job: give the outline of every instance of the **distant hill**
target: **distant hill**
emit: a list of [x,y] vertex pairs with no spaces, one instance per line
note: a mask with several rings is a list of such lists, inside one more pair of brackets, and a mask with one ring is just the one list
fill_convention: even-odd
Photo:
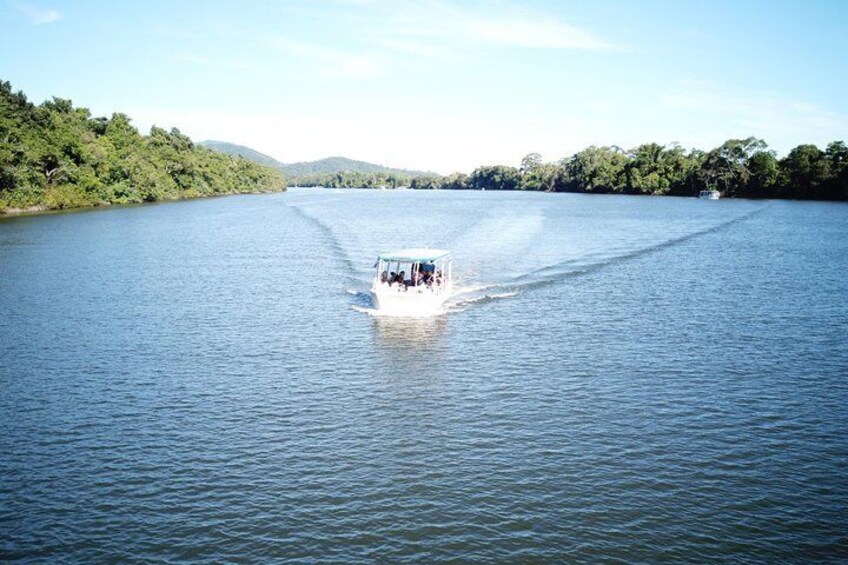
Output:
[[372,174],[377,173],[415,177],[428,176],[439,176],[434,173],[421,171],[393,168],[367,162],[354,160],[339,156],[334,156],[314,161],[299,162],[290,164],[284,164],[269,156],[245,146],[219,141],[202,141],[200,144],[223,153],[240,156],[258,163],[274,167],[281,171],[290,179],[311,175],[353,172]]
[[199,143],[199,145],[213,149],[219,152],[231,155],[240,156],[251,161],[275,168],[285,172],[285,165],[272,157],[245,146],[235,144],[221,141],[207,140]]
[[286,175],[293,178],[306,175],[331,173],[346,172],[375,173],[402,175],[413,177],[424,176],[436,176],[435,173],[421,171],[393,168],[367,162],[354,160],[339,156],[334,156],[315,161],[301,162],[285,165],[283,170]]

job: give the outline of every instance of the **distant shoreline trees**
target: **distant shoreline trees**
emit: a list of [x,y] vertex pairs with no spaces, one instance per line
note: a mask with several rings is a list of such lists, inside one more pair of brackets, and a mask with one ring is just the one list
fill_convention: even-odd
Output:
[[[0,214],[17,209],[54,209],[189,198],[225,194],[286,190],[286,181],[279,170],[196,145],[178,130],[153,127],[147,136],[140,135],[125,114],[115,113],[111,118],[93,117],[86,108],[75,108],[69,99],[54,98],[37,106],[29,102],[22,92],[13,93],[10,82],[0,81]],[[780,160],[761,138],[732,139],[709,151],[648,143],[626,151],[618,146],[590,147],[557,162],[546,163],[537,152],[526,155],[518,168],[500,165],[479,167],[470,174],[412,176],[388,172],[341,172],[295,177],[289,181],[294,185],[339,188],[399,188],[457,190],[515,190],[553,192],[695,196],[703,189],[717,189],[726,197],[828,200],[848,200],[848,148],[843,141],[833,141],[823,150],[812,144],[798,145]]]
[[87,109],[74,107],[70,100],[55,98],[37,106],[29,102],[22,92],[13,93],[10,82],[0,81],[0,213],[13,209],[55,209],[190,198],[223,194],[285,190],[285,178],[274,169],[198,146],[176,129],[168,131],[154,126],[147,137],[140,135],[125,114],[116,113],[110,118],[92,116]]
[[687,151],[677,144],[663,145],[648,143],[629,150],[614,146],[602,147],[592,146],[556,163],[545,163],[537,152],[524,157],[519,168],[500,165],[478,167],[469,175],[458,173],[446,176],[409,177],[347,173],[339,173],[294,179],[295,184],[335,188],[408,186],[414,189],[507,190],[612,194],[697,196],[704,189],[717,189],[726,197],[828,200],[848,200],[848,148],[843,141],[833,141],[823,151],[814,145],[799,145],[780,161],[763,140],[751,137],[744,139],[731,139],[709,152],[694,149]]

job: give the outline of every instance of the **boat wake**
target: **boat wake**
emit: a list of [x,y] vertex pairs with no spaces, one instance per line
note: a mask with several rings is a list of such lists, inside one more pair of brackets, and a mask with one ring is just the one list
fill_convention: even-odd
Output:
[[488,207],[477,221],[463,225],[468,216],[454,213],[455,208],[446,203],[442,209],[434,199],[432,208],[422,208],[412,215],[378,207],[383,200],[375,201],[373,209],[343,206],[340,198],[314,199],[289,205],[296,214],[316,227],[321,241],[339,262],[352,310],[376,317],[412,317],[411,313],[398,312],[384,313],[374,308],[369,290],[373,257],[388,246],[407,245],[423,242],[452,250],[455,260],[454,293],[437,309],[424,315],[437,317],[496,301],[513,298],[536,288],[559,284],[573,277],[581,276],[722,231],[750,219],[768,208],[769,204],[732,202],[734,215],[728,218],[723,208],[697,209],[675,205],[674,214],[657,213],[646,205],[633,215],[586,207],[577,208],[570,202],[533,203],[524,209],[516,209],[511,203]]
[[[547,264],[523,274],[515,275],[503,280],[486,284],[470,282],[465,285],[458,285],[452,295],[437,312],[428,315],[442,315],[460,312],[472,307],[504,299],[509,299],[529,290],[559,283],[572,277],[584,275],[681,244],[696,238],[720,231],[750,218],[765,209],[764,206],[722,222],[650,245],[631,250],[621,249],[616,253],[613,249],[612,254],[596,253],[588,253],[578,257]],[[375,316],[405,316],[402,314],[384,314],[372,308],[355,304],[352,309]],[[353,292],[359,297],[370,303],[370,295],[366,292]]]

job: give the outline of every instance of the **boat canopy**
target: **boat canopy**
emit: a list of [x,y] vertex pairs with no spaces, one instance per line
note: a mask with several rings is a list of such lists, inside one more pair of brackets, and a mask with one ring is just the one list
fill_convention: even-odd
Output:
[[418,248],[407,248],[379,254],[378,259],[391,262],[400,262],[423,263],[436,261],[450,255],[449,251],[442,249]]

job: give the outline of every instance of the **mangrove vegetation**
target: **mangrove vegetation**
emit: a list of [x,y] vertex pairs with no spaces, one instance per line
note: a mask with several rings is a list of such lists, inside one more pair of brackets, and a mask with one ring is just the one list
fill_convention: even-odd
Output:
[[[213,149],[197,144],[178,130],[152,127],[148,135],[141,135],[125,114],[116,113],[109,117],[93,117],[88,109],[74,107],[70,100],[55,98],[36,106],[21,92],[13,92],[10,82],[0,81],[0,213],[31,209],[53,209],[189,198],[225,194],[285,190],[284,165],[241,146],[208,141]],[[289,172],[289,184],[338,188],[397,188],[463,190],[523,190],[527,191],[695,196],[703,189],[717,189],[726,197],[848,200],[848,148],[843,141],[834,141],[823,149],[811,144],[798,145],[781,159],[760,138],[731,139],[709,151],[649,143],[627,150],[616,146],[590,147],[562,160],[546,163],[538,153],[527,154],[518,167],[499,165],[477,167],[471,174],[456,173],[445,176],[387,168],[335,157]],[[332,164],[346,170],[325,172]]]
[[798,145],[780,160],[762,139],[751,137],[745,139],[732,139],[707,152],[696,149],[687,150],[676,144],[665,146],[650,142],[627,151],[617,146],[601,147],[592,146],[557,162],[547,164],[537,152],[525,156],[519,168],[500,165],[478,167],[469,175],[458,173],[442,177],[435,176],[371,175],[360,173],[341,173],[318,175],[297,179],[298,184],[306,186],[346,187],[409,186],[415,189],[517,190],[559,192],[696,196],[703,189],[717,189],[726,197],[848,200],[848,148],[843,141],[833,141],[823,150],[812,144]]
[[279,171],[242,158],[223,154],[197,145],[176,129],[166,130],[153,126],[148,136],[141,135],[124,114],[116,113],[109,117],[93,117],[87,108],[75,108],[70,100],[55,98],[38,105],[29,102],[23,92],[13,92],[10,82],[0,81],[0,213],[23,209],[54,209],[190,198],[225,194],[285,190],[285,179]]

